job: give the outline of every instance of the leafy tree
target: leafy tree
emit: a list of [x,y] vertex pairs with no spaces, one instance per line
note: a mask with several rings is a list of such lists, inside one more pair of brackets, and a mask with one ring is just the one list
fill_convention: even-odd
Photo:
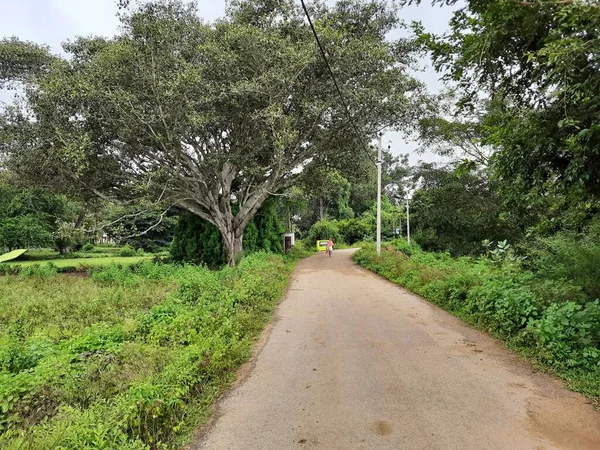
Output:
[[[381,217],[382,237],[383,239],[394,238],[396,237],[396,229],[402,229],[401,223],[405,220],[404,203],[397,204],[392,202],[387,196],[383,196],[381,206]],[[376,202],[371,202],[371,208],[360,217],[361,221],[368,225],[368,226],[371,231],[369,236],[365,236],[373,240],[376,238],[376,216],[377,206]]]
[[[189,213],[184,213],[179,218],[171,248],[171,256],[174,260],[206,265],[213,268],[221,266],[227,262],[222,238],[217,228],[209,222]],[[246,228],[244,235],[244,251],[248,253],[263,251],[279,253],[283,252],[282,235],[284,228],[279,219],[277,212],[277,201],[271,197],[262,207]]]
[[416,240],[425,250],[442,251],[449,251],[454,254],[460,255],[481,253],[483,249],[481,244],[483,240],[500,241],[506,239],[513,241],[520,237],[521,229],[503,207],[503,200],[497,193],[494,185],[487,177],[485,172],[468,170],[459,165],[446,167],[433,164],[424,164],[416,170],[415,176],[420,179],[420,188],[415,192],[411,205],[411,226]]
[[422,32],[422,40],[432,53],[435,67],[456,83],[463,95],[461,105],[467,107],[478,102],[482,92],[492,100],[481,123],[485,130],[483,142],[499,149],[492,161],[494,173],[502,183],[506,195],[517,198],[530,191],[530,199],[554,193],[586,198],[588,202],[596,202],[600,193],[600,177],[594,176],[600,171],[600,99],[597,94],[600,90],[600,72],[597,67],[600,56],[600,8],[597,2],[578,1],[495,1],[471,0],[453,14],[450,33],[438,37]]
[[30,215],[0,218],[0,248],[8,249],[10,251],[20,248],[41,247],[49,245],[53,242],[52,235],[47,226],[40,218]]
[[9,249],[50,246],[54,246],[62,253],[70,246],[66,238],[67,234],[66,230],[76,228],[78,233],[82,233],[77,223],[77,205],[62,196],[53,195],[38,189],[29,189],[15,188],[0,184],[0,247]]
[[392,41],[385,38],[389,31],[399,25],[398,12],[385,1],[343,0],[332,7],[319,3],[311,12],[350,108],[347,112],[341,103],[301,10],[292,0],[278,0],[232,1],[226,17],[210,25],[198,18],[194,5],[174,0],[151,2],[122,17],[122,33],[112,39],[80,38],[63,45],[68,57],[51,56],[34,45],[5,39],[1,46],[3,81],[19,80],[26,85],[26,103],[19,109],[11,109],[2,119],[3,146],[10,155],[9,163],[23,178],[60,189],[68,186],[81,195],[126,200],[142,198],[183,208],[218,227],[230,264],[235,264],[242,252],[243,232],[268,196],[290,187],[314,165],[346,166],[360,164],[362,149],[351,133],[348,112],[360,133],[370,137],[383,127],[406,128],[419,113],[423,87],[406,72],[412,62],[413,43],[405,39]]
[[328,219],[321,219],[312,225],[309,232],[307,239],[309,245],[314,246],[317,240],[326,240],[332,238],[335,243],[343,243],[341,236],[338,223],[337,221]]
[[347,244],[351,245],[357,242],[367,240],[372,240],[375,233],[374,229],[369,221],[359,218],[352,219],[344,220],[339,222],[338,226],[341,238]]

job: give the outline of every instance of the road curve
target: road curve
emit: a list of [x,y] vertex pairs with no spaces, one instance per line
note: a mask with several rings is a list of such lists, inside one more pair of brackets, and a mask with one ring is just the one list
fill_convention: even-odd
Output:
[[336,251],[330,260],[321,254],[302,261],[297,267],[288,293],[277,311],[278,318],[245,379],[219,402],[213,422],[190,448],[207,450],[366,449],[480,450],[485,449],[549,449],[600,450],[600,415],[585,398],[564,388],[559,380],[537,372],[494,339],[465,325],[457,319],[418,297],[352,264],[350,251]]

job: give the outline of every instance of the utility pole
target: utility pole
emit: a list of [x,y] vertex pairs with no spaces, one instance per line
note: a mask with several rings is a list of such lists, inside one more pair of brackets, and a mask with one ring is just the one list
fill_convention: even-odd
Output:
[[380,132],[378,136],[378,146],[377,169],[378,179],[377,202],[377,230],[376,243],[377,255],[379,256],[381,252],[381,202],[382,180],[382,133]]
[[409,246],[410,244],[410,228],[409,209],[409,204],[410,198],[408,195],[406,198],[406,203],[407,223],[407,242]]

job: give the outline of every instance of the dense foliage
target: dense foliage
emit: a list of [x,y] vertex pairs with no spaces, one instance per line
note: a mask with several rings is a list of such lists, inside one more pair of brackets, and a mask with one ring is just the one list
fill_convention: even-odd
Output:
[[[202,264],[215,268],[227,263],[227,256],[224,252],[224,248],[221,236],[217,228],[211,223],[189,213],[184,213],[179,218],[174,237],[170,249],[171,256],[174,261]],[[250,222],[244,231],[244,252],[248,254],[259,251],[282,253],[283,249],[283,236],[284,228],[278,215],[276,198],[266,202],[256,215]]]
[[64,197],[51,194],[41,189],[25,189],[10,187],[0,183],[0,249],[32,248],[37,247],[54,246],[62,252],[82,244],[85,238],[83,234],[75,230],[77,219],[77,206]]
[[439,251],[448,251],[455,255],[478,254],[482,252],[481,242],[486,239],[497,241],[508,239],[514,242],[522,237],[523,223],[515,223],[515,218],[504,209],[502,197],[497,193],[496,184],[490,181],[485,172],[470,170],[462,165],[439,166],[432,164],[424,164],[414,170],[414,176],[419,179],[420,183],[411,203],[413,230],[413,234],[418,243],[426,250]]
[[[159,0],[138,5],[132,12],[122,13],[120,33],[112,38],[80,37],[63,45],[66,57],[50,54],[45,47],[12,39],[0,40],[0,82],[24,86],[24,102],[6,109],[0,117],[0,142],[10,167],[23,179],[87,198],[95,196],[133,200],[145,199],[183,208],[218,227],[230,264],[235,264],[242,252],[243,232],[264,201],[304,177],[312,166],[343,167],[360,166],[366,150],[351,128],[366,136],[373,136],[384,127],[408,129],[423,107],[422,85],[409,74],[415,42],[405,39],[389,40],[389,32],[401,24],[397,9],[385,1],[344,0],[332,5],[320,3],[310,10],[335,67],[338,84],[345,92],[346,104],[342,104],[300,6],[295,1],[245,0],[230,2],[226,16],[211,24],[198,17],[196,5],[179,0]],[[346,115],[352,115],[352,128]]]
[[[567,379],[572,387],[600,400],[600,306],[598,301],[582,292],[580,286],[567,279],[556,279],[552,273],[552,266],[546,267],[547,271],[529,272],[510,262],[510,252],[491,258],[474,259],[470,258],[455,259],[446,254],[425,253],[413,245],[407,250],[406,243],[400,241],[385,245],[381,256],[377,257],[374,248],[364,248],[355,254],[355,262],[421,295],[466,320],[493,333]],[[544,265],[552,262],[539,258],[538,264]],[[584,266],[578,276],[587,276]],[[599,288],[600,284],[596,278],[595,287]]]
[[[439,36],[432,35],[417,27],[422,42],[433,57],[434,66],[446,80],[452,81],[458,97],[454,123],[437,122],[437,127],[427,127],[426,136],[442,136],[456,147],[459,140],[472,148],[492,148],[491,156],[480,162],[489,163],[489,175],[495,182],[508,211],[519,216],[524,228],[532,227],[537,234],[548,235],[565,229],[577,233],[582,232],[599,212],[600,174],[600,105],[597,93],[600,89],[600,71],[598,67],[600,43],[600,8],[595,1],[560,1],[546,0],[538,2],[469,0],[454,13],[449,32]],[[476,159],[470,151],[469,160]]]
[[199,267],[141,264],[132,269],[115,266],[94,270],[90,278],[57,276],[55,271],[40,268],[22,272],[19,277],[0,277],[0,447],[7,449],[27,448],[128,449],[166,448],[183,439],[194,425],[207,416],[209,405],[232,379],[236,368],[249,354],[252,340],[260,331],[285,288],[292,265],[280,256],[257,253],[244,259],[238,268],[213,272]]

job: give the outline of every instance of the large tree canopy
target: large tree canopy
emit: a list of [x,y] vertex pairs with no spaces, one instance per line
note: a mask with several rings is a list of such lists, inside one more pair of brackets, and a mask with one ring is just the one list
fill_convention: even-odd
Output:
[[494,172],[510,197],[522,197],[524,192],[530,192],[530,201],[553,192],[583,200],[583,204],[597,202],[600,195],[600,74],[600,3],[594,0],[548,0],[532,1],[510,0],[470,0],[455,12],[447,34],[438,37],[422,32],[422,41],[432,53],[435,67],[456,84],[463,95],[461,106],[477,104],[482,97],[489,100],[487,114],[483,116],[477,130],[479,142],[499,149],[491,160]]
[[[208,25],[197,16],[195,5],[174,0],[148,3],[122,17],[122,32],[113,38],[81,38],[63,45],[68,58],[49,55],[44,48],[10,39],[2,42],[0,49],[3,59],[0,72],[5,82],[15,80],[25,85],[26,93],[22,107],[8,110],[1,122],[2,147],[9,155],[9,165],[24,179],[75,193],[127,200],[143,198],[184,208],[215,225],[221,233],[232,264],[242,252],[243,231],[267,197],[293,184],[312,165],[326,164],[332,167],[361,163],[364,154],[350,124],[302,11],[291,1],[232,1],[226,17]],[[388,41],[385,34],[400,24],[396,12],[385,1],[340,0],[333,8],[319,3],[311,12],[357,129],[369,138],[385,127],[406,128],[419,113],[423,87],[406,73],[412,61],[412,43],[406,40]]]

